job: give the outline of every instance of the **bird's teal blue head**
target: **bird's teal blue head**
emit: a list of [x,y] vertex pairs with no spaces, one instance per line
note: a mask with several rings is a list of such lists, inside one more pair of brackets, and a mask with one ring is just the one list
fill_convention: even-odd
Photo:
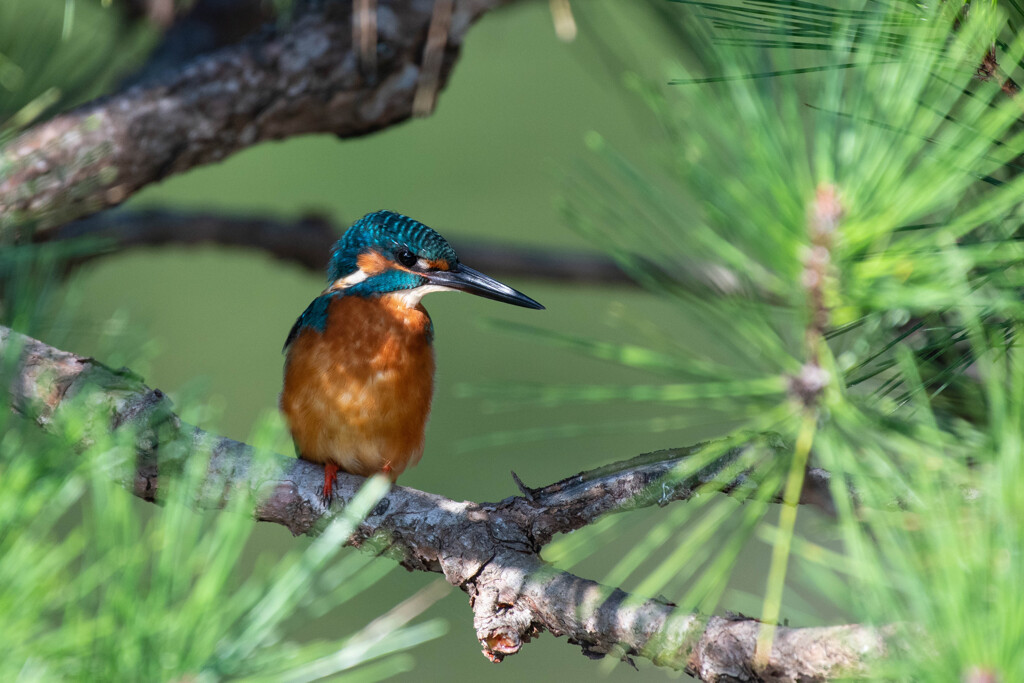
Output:
[[401,296],[408,305],[415,306],[425,294],[436,291],[463,291],[499,301],[529,308],[543,309],[539,303],[517,291],[461,263],[452,247],[441,235],[418,221],[390,211],[379,211],[367,215],[352,225],[334,246],[328,270],[328,289],[346,295],[367,296],[390,294]]
[[350,227],[333,247],[327,275],[328,285],[340,289],[351,289],[350,294],[381,293],[412,289],[425,284],[423,275],[412,271],[418,265],[434,264],[440,268],[449,269],[457,262],[457,256],[448,242],[432,229],[413,219],[388,211],[379,211],[365,216]]
[[295,324],[286,342],[286,347],[306,327],[324,332],[330,299],[337,296],[373,297],[386,295],[394,297],[407,307],[417,306],[425,294],[440,291],[463,291],[494,300],[533,309],[544,309],[542,305],[518,291],[461,263],[454,250],[441,235],[418,221],[390,211],[379,211],[365,216],[351,226],[333,247],[327,274],[328,286],[322,295],[314,300]]

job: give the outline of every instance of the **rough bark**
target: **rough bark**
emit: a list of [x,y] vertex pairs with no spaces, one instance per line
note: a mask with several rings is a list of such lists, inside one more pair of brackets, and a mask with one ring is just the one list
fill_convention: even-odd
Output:
[[[886,654],[884,633],[855,624],[815,629],[778,628],[767,667],[755,667],[754,651],[759,625],[756,620],[710,618],[680,612],[667,602],[643,599],[551,567],[539,557],[541,547],[554,533],[584,526],[598,516],[633,507],[667,502],[660,485],[659,469],[700,449],[696,447],[661,456],[651,455],[584,473],[497,503],[462,502],[395,485],[360,526],[350,543],[389,554],[411,570],[438,572],[469,595],[477,634],[485,655],[496,661],[519,651],[523,644],[544,631],[566,636],[589,656],[642,656],[662,666],[685,670],[706,681],[736,680],[807,681],[865,672],[871,659]],[[257,494],[256,519],[282,524],[296,534],[317,534],[358,490],[363,478],[341,474],[336,487],[337,497],[329,508],[317,497],[324,471],[311,463],[274,454],[257,454],[251,447],[180,422],[166,397],[126,370],[114,371],[91,359],[69,354],[0,326],[0,356],[10,361],[10,403],[17,413],[52,430],[73,410],[85,444],[113,429],[131,429],[139,462],[123,475],[123,483],[142,499],[157,500],[164,478],[190,456],[210,455],[206,488],[197,505],[217,508],[241,492]],[[687,486],[676,483],[672,498],[687,498]],[[659,495],[649,495],[651,481],[657,483]]]
[[175,11],[173,4],[161,0],[147,2],[145,7],[131,5],[132,0],[123,9],[129,18],[137,20],[144,16],[152,23],[165,28],[160,40],[140,69],[130,75],[125,85],[135,85],[172,71],[184,64],[214,50],[238,43],[258,30],[265,24],[275,19],[272,5],[262,0],[196,0],[187,9]]
[[439,89],[445,85],[469,26],[484,13],[512,0],[459,0],[452,5],[445,40],[431,44],[443,45],[443,53],[424,55],[435,4],[432,0],[378,0],[376,18],[376,52],[373,70],[365,68],[353,43],[351,2],[308,2],[306,11],[285,27],[272,26],[238,45],[222,48],[118,94],[91,103],[27,130],[0,150],[0,240],[24,239],[33,231],[43,230],[124,201],[141,187],[194,166],[215,162],[258,142],[308,133],[333,133],[341,137],[363,136],[412,117],[414,96],[421,85],[421,66],[428,56],[436,66],[428,87]]

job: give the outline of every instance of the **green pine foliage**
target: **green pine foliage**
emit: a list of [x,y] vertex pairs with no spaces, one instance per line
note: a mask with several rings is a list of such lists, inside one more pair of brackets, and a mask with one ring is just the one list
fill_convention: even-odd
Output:
[[67,108],[102,93],[114,80],[136,64],[155,36],[154,32],[142,22],[128,23],[120,11],[106,0],[6,0],[0,6],[0,142],[17,129],[58,108]]
[[[199,511],[197,503],[224,484],[209,480],[208,454],[193,452],[185,456],[163,448],[159,507],[137,500],[118,483],[133,481],[137,436],[128,424],[113,432],[98,424],[87,383],[72,397],[66,397],[55,417],[39,418],[36,407],[15,401],[15,412],[0,410],[0,639],[7,649],[0,663],[0,680],[39,681],[66,680],[217,680],[310,681],[332,676],[339,680],[376,681],[413,668],[413,659],[403,651],[445,633],[445,623],[433,619],[409,625],[437,596],[414,598],[367,624],[352,623],[350,632],[332,633],[324,641],[294,640],[289,635],[327,611],[344,610],[345,603],[371,587],[396,564],[344,547],[355,526],[390,487],[385,479],[372,479],[336,519],[308,544],[298,539],[289,554],[269,556],[253,547],[255,501],[236,490],[228,509]],[[76,316],[56,285],[67,258],[76,253],[59,247],[24,245],[0,252],[0,322],[54,341]],[[0,356],[0,386],[16,388],[21,371],[21,351],[9,342]],[[200,403],[186,398],[176,406],[186,421],[203,422]],[[269,441],[257,432],[253,444]]]
[[[656,337],[625,344],[540,332],[555,345],[650,374],[645,384],[481,386],[471,392],[494,401],[551,405],[613,401],[673,409],[674,415],[599,427],[606,430],[682,428],[713,411],[728,421],[719,439],[694,452],[673,476],[685,478],[739,446],[742,453],[692,500],[671,505],[601,577],[609,585],[626,585],[639,596],[665,595],[686,611],[721,612],[752,604],[728,591],[731,572],[748,543],[766,541],[773,552],[753,614],[772,624],[797,611],[793,566],[802,592],[815,589],[855,621],[887,628],[893,645],[888,659],[872,663],[871,678],[942,681],[990,674],[1001,681],[1024,680],[1023,533],[1024,368],[1016,342],[1022,311],[1023,99],[1016,91],[1024,48],[1018,33],[1024,14],[1015,2],[656,2],[650,6],[678,63],[658,82],[631,74],[630,84],[657,114],[665,138],[654,163],[617,149],[595,132],[587,141],[597,160],[574,178],[563,209],[568,220],[619,260],[641,283],[673,304],[713,345]],[[49,438],[19,417],[0,415],[0,639],[8,648],[0,678],[267,679],[307,680],[385,657],[352,673],[372,681],[409,665],[396,651],[438,633],[436,623],[403,628],[405,616],[336,643],[295,645],[285,638],[289,616],[308,605],[307,587],[339,604],[377,571],[349,558],[327,571],[360,506],[307,549],[261,570],[239,560],[253,524],[242,509],[201,515],[190,508],[206,464],[199,457],[150,516],[112,483],[123,463],[126,434],[83,448],[72,416]],[[0,46],[1,117],[11,129],[47,106],[47,92],[76,93],[73,70],[37,68]],[[829,470],[835,513],[813,537],[799,534],[797,498],[807,464]],[[554,543],[545,555],[562,566],[578,562],[630,521],[618,514]],[[103,12],[102,3],[70,2],[55,16],[60,40],[73,40],[86,7]],[[38,301],[8,280],[5,320],[35,319],[10,301]],[[31,274],[40,259],[10,250],[2,258]],[[587,426],[565,425],[529,438],[574,435]],[[371,489],[359,499],[365,510],[381,492]],[[0,4],[0,14],[28,4],[20,0]],[[69,33],[68,6],[77,7]]]
[[[159,507],[134,499],[117,481],[132,481],[136,435],[126,426],[109,435],[85,421],[91,413],[76,404],[60,408],[59,419],[40,430],[31,406],[0,409],[0,642],[4,644],[0,681],[109,680],[144,681],[310,681],[314,680],[377,681],[411,669],[414,660],[404,651],[444,633],[445,625],[436,619],[409,625],[438,596],[422,597],[396,607],[368,625],[353,623],[348,633],[331,633],[326,640],[297,642],[290,637],[306,621],[343,606],[396,565],[343,547],[354,527],[389,488],[385,480],[370,480],[341,516],[309,544],[297,540],[294,552],[270,558],[252,547],[254,501],[238,494],[225,511],[196,511],[207,474],[207,456],[191,453],[183,472],[161,471]],[[43,114],[96,95],[130,64],[150,36],[145,27],[127,27],[117,7],[100,0],[5,0],[0,3],[0,143]],[[75,307],[61,297],[62,272],[69,260],[101,245],[8,245],[0,251],[0,323],[59,344],[63,331],[75,326]],[[0,387],[16,386],[20,351],[8,345],[0,358]],[[200,411],[195,401],[181,401],[178,410]]]
[[[444,633],[444,624],[435,620],[408,626],[421,608],[397,609],[367,629],[316,642],[294,643],[286,635],[305,619],[340,607],[394,565],[344,550],[344,543],[360,520],[389,488],[385,479],[370,480],[344,513],[311,543],[271,562],[251,558],[254,501],[238,496],[226,510],[201,513],[193,509],[207,478],[207,458],[193,453],[181,475],[162,475],[161,488],[168,491],[159,509],[135,500],[115,482],[130,478],[134,465],[134,435],[123,429],[98,442],[83,444],[82,435],[97,433],[76,415],[87,413],[70,406],[46,435],[25,418],[6,412],[0,416],[0,631],[7,652],[0,663],[1,680],[203,680],[245,679],[307,681],[346,672],[345,680],[374,681],[411,668],[412,659],[402,651]],[[3,377],[8,382],[16,354],[7,354]]]
[[[872,677],[946,681],[982,672],[1006,681],[1024,679],[1024,621],[1018,609],[1024,554],[1021,515],[1024,366],[1015,340],[1024,317],[1020,229],[1024,195],[1022,116],[1024,101],[1016,92],[1024,46],[1015,3],[685,2],[651,5],[677,51],[668,86],[631,74],[628,81],[652,106],[664,130],[664,144],[652,164],[591,134],[587,141],[600,162],[581,170],[572,182],[563,209],[568,220],[612,255],[644,285],[670,301],[714,346],[652,340],[625,345],[540,333],[555,344],[650,373],[649,385],[476,387],[472,392],[495,401],[560,403],[622,401],[675,408],[682,427],[710,408],[727,417],[731,428],[680,467],[674,476],[685,478],[736,445],[750,445],[724,476],[704,489],[712,494],[743,472],[743,485],[726,495],[701,495],[666,512],[603,579],[612,586],[630,582],[641,596],[665,595],[685,610],[735,610],[740,602],[726,592],[729,574],[749,538],[769,541],[773,553],[754,615],[773,625],[788,611],[790,556],[798,557],[801,588],[816,587],[852,620],[893,628],[893,656],[872,669]],[[797,502],[807,464],[828,469],[837,513],[819,538],[796,534]],[[630,515],[619,515],[551,546],[546,556],[564,565],[579,561],[600,546],[595,537],[620,531]],[[640,430],[665,427],[664,417],[632,424]]]

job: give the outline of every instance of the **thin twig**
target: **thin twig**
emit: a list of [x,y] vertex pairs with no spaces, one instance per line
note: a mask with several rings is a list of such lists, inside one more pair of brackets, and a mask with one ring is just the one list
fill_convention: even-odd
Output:
[[549,4],[553,22],[557,37],[564,42],[572,42],[576,38],[578,31],[576,23],[571,6],[570,0],[550,0]]
[[428,116],[433,112],[440,86],[444,54],[448,39],[452,18],[453,0],[434,0],[434,6],[423,56],[423,63],[413,102],[413,115],[419,117]]
[[[77,239],[89,239],[95,242],[96,249],[75,259],[69,267],[76,267],[91,260],[137,247],[152,246],[206,244],[254,249],[321,274],[325,269],[331,246],[345,228],[321,216],[311,215],[292,221],[271,220],[260,216],[236,216],[200,211],[191,212],[153,209],[136,211],[115,210],[101,213],[37,234],[38,242]],[[635,282],[610,259],[597,254],[508,244],[454,240],[454,245],[462,261],[485,272],[508,277],[535,278],[566,283],[636,286]]]
[[368,79],[375,80],[377,76],[377,50],[378,38],[377,15],[377,0],[355,0],[353,7],[353,43],[358,46],[359,59],[362,72]]
[[[314,271],[319,275],[324,271],[332,243],[340,236],[345,227],[315,213],[292,221],[275,220],[260,216],[230,215],[215,212],[154,209],[129,211],[120,209],[103,212],[37,233],[34,237],[38,243],[82,238],[94,241],[97,248],[75,258],[70,264],[72,268],[94,259],[135,247],[206,244],[254,249]],[[462,261],[480,270],[502,276],[542,279],[561,283],[639,286],[614,260],[596,253],[539,247],[525,247],[518,243],[468,241],[455,237],[451,240]],[[696,263],[680,263],[671,268],[671,276],[676,284],[701,295],[747,296],[723,284],[721,270]],[[439,226],[445,235],[454,234],[446,226]],[[644,263],[651,271],[660,267]]]

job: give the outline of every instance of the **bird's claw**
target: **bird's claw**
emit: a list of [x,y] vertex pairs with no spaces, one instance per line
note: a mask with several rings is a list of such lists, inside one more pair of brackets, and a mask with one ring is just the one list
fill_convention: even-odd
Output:
[[327,463],[324,467],[324,481],[323,488],[319,497],[325,507],[330,507],[334,494],[333,488],[337,478],[337,474],[339,470],[338,466],[332,463]]
[[333,491],[330,490],[325,486],[318,495],[318,498],[325,508],[329,508],[331,504],[333,497]]

